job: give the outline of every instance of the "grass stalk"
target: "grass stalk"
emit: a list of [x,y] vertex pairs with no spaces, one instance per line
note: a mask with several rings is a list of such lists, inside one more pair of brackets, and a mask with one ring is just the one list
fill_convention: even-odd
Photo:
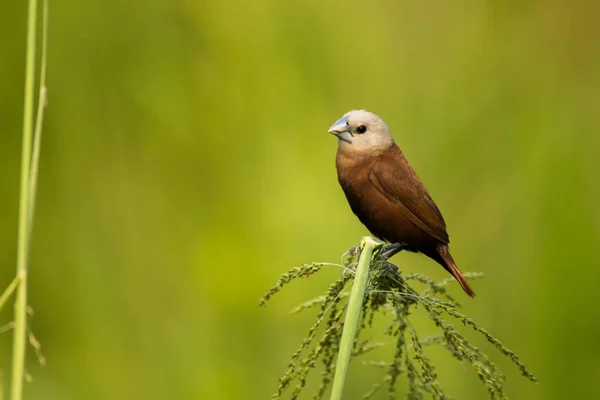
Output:
[[370,237],[364,237],[361,242],[361,252],[356,270],[356,274],[349,298],[345,319],[344,326],[341,338],[330,400],[341,400],[349,364],[354,345],[358,325],[361,313],[365,291],[368,280],[370,266],[374,250],[383,244]]
[[22,275],[17,275],[10,284],[5,290],[0,297],[0,311],[2,310],[4,305],[8,299],[15,291],[22,279]]
[[35,148],[33,155],[35,160],[32,164],[32,146],[35,78],[36,34],[37,22],[37,0],[28,0],[27,38],[23,122],[21,168],[18,233],[17,264],[17,277],[5,292],[7,299],[11,292],[10,288],[16,288],[11,385],[11,400],[21,400],[23,396],[24,371],[27,340],[27,275],[29,244],[33,219],[34,195],[36,186],[39,151],[41,136],[41,127],[45,102],[45,78],[47,21],[47,3],[44,1],[43,30],[43,47],[40,86],[40,93],[36,132]]
[[28,242],[31,237],[31,231],[33,227],[33,220],[37,188],[37,181],[39,165],[39,158],[41,146],[42,128],[43,124],[44,112],[47,102],[46,72],[48,15],[48,0],[43,0],[42,23],[42,47],[40,71],[40,84],[37,113],[34,133],[33,150],[30,168],[30,177],[28,209]]

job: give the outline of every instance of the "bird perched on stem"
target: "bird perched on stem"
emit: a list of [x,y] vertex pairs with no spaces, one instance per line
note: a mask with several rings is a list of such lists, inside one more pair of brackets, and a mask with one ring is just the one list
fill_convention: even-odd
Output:
[[362,110],[355,110],[347,113],[333,124],[328,132],[338,137],[338,145],[336,163],[339,182],[354,213],[372,234],[391,243],[386,256],[390,257],[402,249],[424,254],[444,267],[459,283],[465,292],[472,297],[476,295],[456,265],[449,251],[449,238],[444,220],[437,206],[393,139],[385,122],[375,114]]

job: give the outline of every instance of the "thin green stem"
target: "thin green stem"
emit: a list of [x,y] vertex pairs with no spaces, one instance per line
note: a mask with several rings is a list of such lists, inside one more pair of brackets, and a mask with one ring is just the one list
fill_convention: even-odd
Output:
[[20,193],[17,260],[17,274],[22,280],[17,289],[15,307],[15,327],[13,335],[12,377],[11,388],[11,400],[21,400],[23,392],[24,368],[27,338],[27,269],[28,247],[28,221],[30,198],[29,199],[30,180],[32,129],[34,103],[36,28],[37,0],[29,0],[28,13],[27,42],[25,80],[23,134]]
[[11,283],[2,294],[0,297],[0,311],[2,310],[4,305],[18,286],[22,279],[22,275],[17,275],[13,280]]
[[28,241],[31,241],[31,233],[33,226],[33,219],[35,208],[37,185],[37,180],[39,167],[39,158],[41,146],[42,128],[43,124],[44,112],[47,102],[46,71],[47,47],[48,13],[48,0],[43,0],[42,23],[42,48],[40,72],[40,80],[38,104],[34,136],[33,151],[30,169],[30,193],[28,205]]
[[361,251],[354,281],[350,294],[339,350],[330,400],[341,400],[349,364],[354,345],[358,325],[362,308],[363,300],[368,279],[371,260],[374,250],[384,244],[370,237],[364,237],[361,242]]

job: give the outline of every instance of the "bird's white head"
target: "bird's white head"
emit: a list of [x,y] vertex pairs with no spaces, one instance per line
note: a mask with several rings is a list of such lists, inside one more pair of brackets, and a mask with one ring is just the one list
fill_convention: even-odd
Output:
[[346,152],[357,153],[367,155],[377,155],[388,149],[394,142],[387,125],[381,118],[374,114],[365,110],[354,110],[347,113],[333,124],[327,132],[337,136],[339,150]]

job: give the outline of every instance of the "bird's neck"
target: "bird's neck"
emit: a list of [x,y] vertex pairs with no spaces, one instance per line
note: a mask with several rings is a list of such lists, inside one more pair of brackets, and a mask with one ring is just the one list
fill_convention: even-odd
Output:
[[393,142],[385,148],[380,148],[362,149],[349,143],[340,142],[337,149],[336,162],[338,166],[349,167],[373,163],[384,154],[390,152],[401,152],[397,145]]

